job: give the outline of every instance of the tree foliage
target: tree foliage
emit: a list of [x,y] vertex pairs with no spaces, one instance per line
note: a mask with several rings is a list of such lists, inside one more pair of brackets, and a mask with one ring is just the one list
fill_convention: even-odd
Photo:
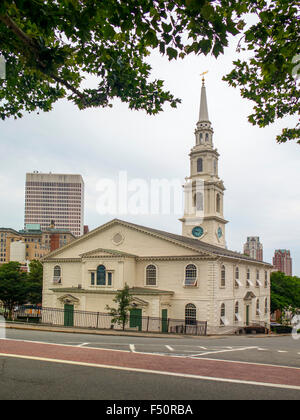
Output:
[[[75,103],[80,109],[110,106],[115,97],[128,104],[130,109],[143,109],[150,114],[157,114],[166,102],[175,108],[180,100],[164,89],[162,80],[150,80],[151,66],[146,62],[151,50],[156,49],[170,60],[184,57],[189,54],[212,54],[216,57],[223,53],[231,35],[244,39],[244,49],[255,54],[249,62],[239,60],[235,62],[235,69],[224,78],[233,86],[241,86],[242,96],[256,102],[255,113],[249,117],[250,122],[264,126],[286,115],[293,115],[299,111],[299,96],[294,75],[296,63],[295,58],[299,52],[299,3],[295,0],[210,0],[84,0],[1,0],[0,5],[0,50],[7,62],[6,80],[0,80],[0,118],[21,117],[25,111],[49,111],[58,99],[65,98]],[[279,141],[299,138],[299,128],[286,128]],[[246,29],[244,17],[249,12],[257,16],[259,22]],[[92,76],[97,85],[93,88],[84,87],[84,78]]]
[[27,277],[26,273],[21,270],[21,265],[16,262],[10,262],[0,266],[0,299],[9,312],[9,317],[11,320],[13,308],[17,305],[21,305],[27,302],[28,292],[28,288]]
[[39,304],[42,300],[42,280],[43,276],[42,271],[42,264],[38,261],[35,260],[30,263],[31,272],[29,273],[22,271],[20,262],[10,262],[0,266],[0,299],[3,303],[5,308],[8,309],[10,320],[12,317],[12,313],[15,306],[22,305],[26,303]]
[[271,312],[275,312],[275,310],[279,310],[283,311],[287,309],[291,309],[293,311],[300,309],[300,278],[295,276],[287,276],[281,272],[273,272],[271,275]]
[[118,305],[117,308],[109,307],[107,304],[106,308],[109,312],[112,317],[113,317],[111,322],[114,324],[122,325],[123,331],[124,329],[129,317],[129,312],[132,307],[131,303],[133,298],[130,294],[130,290],[128,285],[126,283],[124,287],[124,288],[118,292],[113,300]]

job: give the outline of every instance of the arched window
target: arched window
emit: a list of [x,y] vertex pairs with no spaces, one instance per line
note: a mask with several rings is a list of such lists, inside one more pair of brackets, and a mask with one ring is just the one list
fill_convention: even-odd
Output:
[[256,287],[259,287],[260,285],[260,274],[258,268],[256,271]]
[[224,302],[221,306],[220,315],[220,325],[223,326],[225,325],[225,320],[226,312],[225,305]]
[[197,172],[203,172],[203,160],[202,158],[198,158],[197,163]]
[[265,314],[268,314],[268,298],[265,298]]
[[106,285],[106,269],[104,265],[99,265],[97,269],[97,285]]
[[235,322],[238,322],[239,320],[239,302],[236,302],[235,307],[235,317],[234,315]]
[[268,286],[268,273],[269,272],[265,271],[265,288],[269,287]]
[[190,264],[186,266],[185,273],[185,285],[188,286],[194,286],[196,285],[197,277],[197,269],[195,265],[194,264]]
[[61,267],[59,266],[55,266],[54,269],[54,277],[61,277]]
[[250,286],[250,282],[251,284],[250,279],[250,270],[251,269],[247,268],[246,275],[246,287],[249,288]]
[[196,307],[195,305],[190,303],[185,306],[185,324],[188,325],[195,325],[196,323]]
[[224,265],[222,265],[221,270],[221,287],[225,287],[226,285],[226,269]]
[[216,198],[216,212],[220,213],[221,204],[221,200],[220,195],[221,194],[217,193]]
[[240,285],[239,276],[239,267],[236,267],[235,272],[235,286],[237,289]]
[[146,268],[146,285],[151,286],[156,286],[157,276],[157,271],[156,266],[152,264],[153,265],[148,265]]
[[259,316],[260,314],[260,303],[259,299],[257,299],[256,306],[256,315]]
[[203,193],[199,192],[197,192],[194,196],[194,207],[195,207],[197,211],[202,211],[203,209]]
[[206,132],[205,137],[206,142],[210,141],[209,140],[209,134],[207,133]]
[[61,267],[57,265],[57,266],[54,267],[53,276],[53,282],[56,283],[60,284],[61,282]]

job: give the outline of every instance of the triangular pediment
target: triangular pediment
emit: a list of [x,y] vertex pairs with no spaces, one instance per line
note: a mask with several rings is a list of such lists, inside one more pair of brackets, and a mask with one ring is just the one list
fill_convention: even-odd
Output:
[[132,254],[118,250],[107,249],[103,248],[99,248],[94,250],[83,253],[79,255],[82,258],[88,258],[107,257],[132,257],[134,258],[138,256],[133,254]]
[[77,304],[81,301],[79,299],[75,297],[70,294],[66,294],[58,298],[58,300],[64,304]]
[[[213,253],[206,249],[202,249],[198,246],[198,242],[176,235],[116,219],[114,219],[63,247],[49,254],[43,258],[43,261],[62,258],[88,258],[94,256],[118,256],[129,257],[182,256],[216,257]],[[116,236],[119,242],[114,239]]]
[[253,300],[251,299],[256,298],[256,296],[252,291],[248,291],[250,292],[247,292],[244,298],[244,300]]

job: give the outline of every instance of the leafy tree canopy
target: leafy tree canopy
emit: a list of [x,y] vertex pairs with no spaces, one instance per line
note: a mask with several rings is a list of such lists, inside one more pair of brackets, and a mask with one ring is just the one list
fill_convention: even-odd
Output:
[[[151,67],[146,61],[151,49],[157,49],[171,60],[184,57],[192,53],[219,56],[227,46],[230,35],[238,36],[242,39],[240,48],[252,52],[252,58],[247,61],[235,61],[235,69],[224,78],[233,86],[240,86],[242,96],[255,102],[255,113],[249,117],[250,122],[263,127],[274,121],[287,115],[293,115],[299,111],[299,93],[296,79],[299,49],[299,4],[297,0],[212,0],[105,0],[101,1],[95,0],[2,0],[0,4],[0,50],[7,63],[6,79],[0,81],[0,117],[4,119],[11,116],[21,117],[24,111],[30,112],[37,110],[49,111],[58,99],[65,98],[73,102],[81,109],[92,107],[111,106],[113,99],[117,97],[128,104],[130,109],[143,109],[150,114],[157,114],[167,102],[174,108],[181,101],[164,89],[162,80],[150,81]],[[299,139],[299,125],[294,128],[286,128],[278,140],[283,142],[289,139]],[[247,28],[243,17],[249,12],[257,16],[258,23]],[[97,87],[84,89],[83,81],[87,75],[97,78]]]
[[5,307],[9,309],[10,317],[14,306],[19,305],[26,303],[28,295],[28,291],[26,279],[27,279],[27,274],[21,270],[21,265],[16,262],[10,262],[0,266],[0,299],[3,303]]
[[271,275],[271,311],[273,312],[278,309],[282,311],[289,308],[293,310],[300,310],[300,278],[295,276],[287,276],[281,272],[273,272]]

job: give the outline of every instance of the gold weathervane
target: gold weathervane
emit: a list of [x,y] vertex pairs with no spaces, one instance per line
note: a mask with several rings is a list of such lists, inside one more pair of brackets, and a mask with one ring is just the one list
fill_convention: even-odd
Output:
[[199,75],[204,77],[202,77],[203,87],[205,83],[205,79],[204,76],[210,71],[206,71],[202,73]]

